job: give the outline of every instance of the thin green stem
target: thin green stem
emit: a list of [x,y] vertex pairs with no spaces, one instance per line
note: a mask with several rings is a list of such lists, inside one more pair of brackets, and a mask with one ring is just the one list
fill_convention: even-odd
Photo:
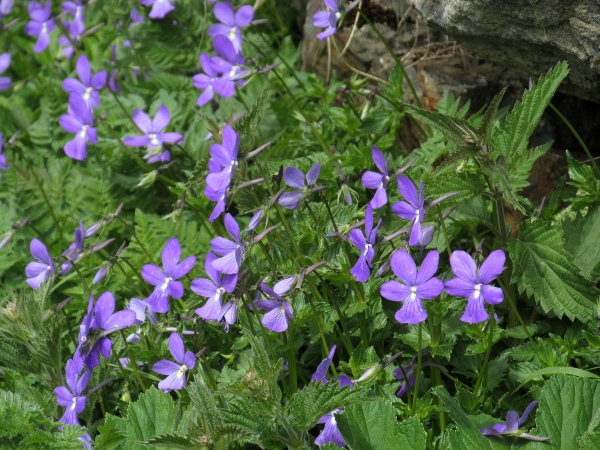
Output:
[[600,178],[600,170],[595,161],[595,158],[591,154],[591,153],[581,137],[570,122],[568,120],[552,103],[548,103],[551,108],[559,117],[565,124],[569,129],[581,146],[585,152],[595,170],[597,177]]
[[489,321],[488,343],[484,359],[478,378],[474,391],[476,396],[481,395],[481,391],[485,382],[487,381],[488,375],[488,364],[492,346],[493,346],[493,338],[495,325],[494,310],[494,306],[492,305]]
[[438,204],[437,209],[438,215],[440,223],[443,233],[445,241],[447,252],[449,256],[452,254],[450,243],[445,223],[445,221],[442,214],[441,209]]
[[[123,331],[121,329],[120,333],[121,337],[122,337],[126,352],[130,362],[133,369],[134,376],[144,393],[147,389],[145,385],[138,371],[138,366],[136,361],[131,352],[129,347],[125,336]],[[120,365],[120,360],[119,363]]]
[[[416,379],[413,394],[411,413],[413,416],[416,410],[417,400],[419,396],[419,383],[421,375],[422,361],[422,321],[418,325],[418,345],[417,362]],[[408,382],[407,385],[408,388]]]

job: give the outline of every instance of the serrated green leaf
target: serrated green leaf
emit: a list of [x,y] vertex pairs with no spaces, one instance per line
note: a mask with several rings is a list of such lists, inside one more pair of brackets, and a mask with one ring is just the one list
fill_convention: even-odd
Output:
[[581,184],[585,184],[589,181],[593,179],[593,172],[591,166],[583,163],[573,158],[568,150],[565,151],[568,164],[568,172],[571,179],[576,182]]
[[420,450],[426,448],[426,434],[421,422],[417,417],[413,416],[408,419],[401,422],[396,426],[396,438],[397,448]]
[[148,447],[158,447],[171,450],[177,450],[200,449],[207,448],[207,446],[201,444],[199,440],[173,434],[156,437],[142,442],[138,442],[138,444]]
[[600,278],[600,204],[595,204],[589,208],[585,216],[578,214],[574,221],[564,221],[563,226],[565,241],[565,248],[573,257],[572,261],[579,269],[584,277],[596,283]]
[[486,110],[484,115],[480,126],[477,131],[482,143],[486,145],[490,145],[490,138],[495,119],[498,109],[500,103],[505,93],[507,88],[505,86],[500,93],[496,95]]
[[540,77],[538,83],[533,84],[531,90],[526,90],[523,95],[522,100],[516,103],[513,109],[503,122],[500,127],[493,129],[491,138],[496,158],[503,155],[509,164],[518,157],[526,150],[530,136],[537,125],[544,111],[558,87],[569,72],[567,62],[560,62],[545,75]]
[[528,374],[518,387],[513,390],[513,394],[526,385],[530,381],[534,379],[543,375],[566,375],[579,377],[584,378],[600,378],[595,374],[586,370],[581,369],[572,367],[545,367]]
[[[335,416],[340,431],[349,448],[353,450],[367,449],[380,450],[391,450],[399,448],[415,448],[399,446],[398,437],[397,422],[393,407],[390,402],[379,401],[375,402],[356,404],[345,408],[344,412]],[[406,427],[403,431],[411,434],[415,433]],[[402,438],[407,441],[408,437],[403,435]]]
[[532,224],[526,222],[521,225],[518,238],[511,238],[508,243],[509,253],[514,265],[512,282],[518,283],[519,291],[535,298],[546,312],[552,311],[559,317],[565,315],[572,320],[577,319],[585,323],[597,317],[595,304],[600,292],[594,285],[579,275],[577,267],[571,262],[571,256],[565,251],[562,230],[542,221],[538,220]]
[[94,448],[98,450],[112,450],[118,447],[126,438],[126,434],[124,430],[116,429],[121,419],[108,413],[105,417],[104,423],[97,428],[99,433],[94,441]]
[[579,378],[562,375],[557,375],[546,383],[539,398],[539,405],[536,418],[537,429],[530,433],[541,436],[553,436],[547,443],[539,443],[535,448],[544,449],[577,449],[579,439],[588,429],[595,413],[600,409],[600,381],[596,380]]
[[[433,389],[434,394],[440,398],[448,410],[450,416],[458,426],[460,434],[460,446],[456,448],[493,450],[490,443],[482,434],[477,426],[464,412],[443,386],[439,386]],[[452,440],[459,438],[453,434]]]

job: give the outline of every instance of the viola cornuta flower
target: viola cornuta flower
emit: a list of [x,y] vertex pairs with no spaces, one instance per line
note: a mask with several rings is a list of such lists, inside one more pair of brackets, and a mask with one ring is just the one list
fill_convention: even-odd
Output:
[[[80,329],[80,346],[83,353],[85,363],[88,368],[92,369],[98,366],[100,362],[100,353],[106,358],[110,357],[112,341],[105,335],[128,328],[134,324],[136,319],[136,312],[129,310],[124,310],[114,313],[115,307],[115,299],[112,293],[106,291],[98,299],[95,304],[93,318],[90,318],[90,306],[88,306],[88,314],[84,319],[84,323]],[[88,337],[91,330],[96,330],[101,333],[94,342],[88,344]],[[93,304],[93,296],[90,296],[90,305]],[[81,339],[83,333],[85,339]]]
[[34,47],[34,52],[39,53],[46,49],[50,42],[50,38],[49,34],[55,29],[55,25],[54,21],[51,17],[51,4],[50,0],[46,0],[45,6],[38,2],[28,2],[28,13],[31,20],[25,26],[25,31],[30,36],[38,38]]
[[59,421],[65,424],[72,425],[79,425],[78,416],[85,409],[86,403],[86,396],[81,395],[86,388],[92,375],[92,370],[86,370],[81,377],[79,375],[82,371],[84,367],[83,362],[77,352],[72,359],[69,359],[66,365],[66,376],[67,386],[59,386],[54,390],[58,404],[67,409]]
[[372,246],[376,243],[377,232],[382,220],[379,220],[377,226],[373,227],[373,209],[370,203],[366,206],[365,219],[365,236],[360,229],[355,228],[351,230],[349,236],[350,242],[358,248],[362,252],[357,262],[350,271],[357,281],[365,283],[369,279],[372,266],[372,262],[375,252]]
[[[261,220],[264,212],[262,208],[255,213],[251,219],[247,228],[247,231],[252,231],[257,228],[260,223]],[[1,133],[0,135],[0,141],[1,139]]]
[[261,287],[263,292],[274,300],[267,299],[255,302],[255,305],[268,312],[263,317],[262,322],[267,329],[277,332],[281,332],[286,331],[289,325],[289,321],[294,319],[290,303],[284,300],[282,296],[290,289],[296,278],[295,275],[283,279],[276,283],[273,290],[263,282]]
[[0,0],[0,20],[2,20],[4,16],[6,16],[12,12],[12,9],[14,4],[14,0]]
[[60,35],[58,41],[59,45],[64,48],[60,51],[66,58],[70,59],[73,55],[75,51],[73,44],[77,45],[81,40],[84,31],[83,22],[74,20],[70,22],[63,21],[64,28],[67,30],[68,36],[64,35]]
[[145,6],[153,6],[148,16],[153,19],[160,19],[164,18],[167,14],[176,8],[170,3],[174,0],[140,0],[140,3]]
[[232,6],[229,2],[221,2],[214,5],[214,12],[215,16],[221,23],[215,24],[210,27],[208,31],[209,36],[214,37],[221,35],[227,37],[233,45],[236,52],[241,53],[242,40],[241,29],[247,26],[252,22],[254,13],[253,7],[249,5],[242,6],[234,13]]
[[392,207],[393,212],[403,219],[411,222],[411,231],[409,241],[410,246],[417,245],[423,236],[422,224],[425,212],[424,207],[423,184],[422,179],[420,182],[420,193],[418,194],[415,186],[411,180],[401,174],[398,178],[398,189],[402,195],[407,201],[396,202]]
[[389,171],[390,156],[386,159],[381,152],[376,146],[372,146],[372,158],[375,164],[381,173],[370,171],[365,172],[362,177],[362,185],[369,189],[376,189],[374,196],[369,203],[373,209],[377,209],[387,204],[387,198],[386,187],[389,180]]
[[[81,220],[79,226],[75,229],[74,238],[74,243],[69,246],[67,250],[62,253],[62,256],[67,256],[71,261],[75,262],[80,259],[83,255],[84,247],[83,249],[84,239],[84,228],[83,223]],[[69,261],[65,261],[61,266],[60,274],[65,275],[69,272],[72,267],[72,263]]]
[[309,170],[305,176],[303,172],[297,168],[292,166],[286,168],[284,172],[284,180],[287,186],[296,189],[293,191],[283,193],[279,198],[278,203],[285,208],[291,210],[295,210],[299,208],[301,203],[308,194],[310,190],[316,183],[320,173],[321,165],[317,162]]
[[[157,322],[155,317],[154,312],[150,304],[144,300],[140,300],[136,298],[132,298],[128,306],[128,309],[135,312],[136,315],[135,324],[140,325],[144,323],[147,316],[151,323],[155,325]],[[133,333],[126,338],[126,341],[132,343],[138,342],[142,339],[139,334],[141,332],[141,328],[138,328],[135,333]]]
[[144,134],[143,136],[128,137],[123,140],[124,144],[136,147],[147,146],[147,153],[145,157],[149,163],[154,163],[160,161],[170,161],[170,151],[162,151],[164,142],[172,144],[180,142],[183,138],[181,134],[173,132],[169,132],[163,133],[163,130],[170,124],[170,114],[167,106],[161,105],[158,109],[154,119],[150,120],[149,116],[144,112],[138,109],[134,110],[133,119],[135,123]]
[[245,83],[243,78],[251,71],[247,69],[241,69],[245,65],[245,61],[241,53],[237,53],[233,45],[229,39],[221,35],[217,35],[213,40],[213,46],[216,52],[223,56],[223,58],[216,56],[211,58],[211,62],[213,70],[222,75],[212,83],[214,90],[220,95],[226,98],[232,97],[235,93],[235,87],[237,83],[241,88]]
[[341,13],[339,9],[339,0],[324,0],[325,5],[329,10],[318,11],[313,17],[313,25],[318,28],[326,28],[325,30],[317,35],[317,39],[324,40],[329,36],[333,34],[337,31],[337,22],[341,17]]
[[89,107],[99,108],[99,90],[105,86],[106,82],[106,71],[100,71],[92,76],[91,66],[87,56],[82,54],[78,59],[76,65],[76,72],[81,82],[73,78],[65,79],[62,84],[64,90],[68,93],[76,93],[80,95]]
[[147,264],[142,267],[142,277],[149,283],[156,286],[150,297],[146,300],[151,306],[154,312],[161,313],[165,313],[169,311],[169,296],[178,299],[182,297],[184,292],[184,288],[182,283],[178,279],[186,275],[193,267],[196,260],[196,256],[190,256],[180,263],[181,249],[179,242],[177,238],[171,238],[164,247],[162,253],[162,260],[164,272],[158,267],[152,264]]
[[204,73],[194,75],[192,79],[194,85],[197,89],[204,90],[198,98],[196,104],[201,107],[214,98],[214,82],[219,79],[220,74],[215,66],[212,61],[214,57],[211,57],[205,53],[200,54],[200,62]]
[[224,323],[224,331],[228,332],[231,326],[236,323],[237,319],[237,306],[236,302],[232,300],[225,305],[221,310],[219,314],[218,322]]
[[[9,68],[11,61],[11,55],[7,52],[0,56],[0,74],[5,72]],[[7,77],[0,77],[0,91],[8,89],[11,87],[11,79]]]
[[145,21],[144,17],[140,15],[138,9],[135,7],[133,7],[130,14],[130,18],[133,23],[144,23]]
[[239,226],[231,214],[227,213],[225,217],[225,228],[234,241],[219,236],[211,240],[210,244],[212,251],[222,257],[212,261],[212,267],[224,274],[237,274],[242,261],[243,254],[246,250],[241,239]]
[[[4,134],[0,133],[0,170],[6,171],[8,168],[6,161],[6,156],[3,152],[3,135]],[[1,245],[0,248],[2,248]],[[1,175],[0,178],[1,180]]]
[[209,279],[201,278],[193,280],[191,284],[191,290],[200,296],[208,298],[206,304],[202,307],[195,310],[196,314],[200,317],[205,320],[219,321],[221,317],[221,312],[223,308],[222,299],[225,292],[232,293],[235,288],[238,276],[237,274],[229,275],[224,275],[219,271],[213,268],[212,264],[218,257],[210,251],[205,258],[205,270]]
[[519,426],[523,424],[533,409],[537,405],[537,401],[533,401],[526,408],[522,416],[519,417],[518,414],[515,410],[511,410],[507,415],[505,424],[501,423],[498,423],[492,426],[480,429],[483,435],[492,436],[512,436],[526,439],[534,441],[545,441],[551,439],[551,437],[539,436],[535,436],[519,430]]
[[324,428],[315,440],[315,444],[322,446],[332,443],[341,448],[347,446],[339,430],[335,417],[335,415],[343,413],[343,409],[339,408],[321,417],[317,423],[321,424],[325,424]]
[[75,135],[74,139],[66,143],[64,149],[66,155],[76,160],[83,161],[87,156],[87,143],[90,142],[94,144],[98,143],[96,130],[93,126],[93,118],[91,110],[82,97],[76,93],[72,93],[69,97],[69,101],[68,114],[62,115],[59,119],[59,123],[64,130]]
[[490,304],[500,304],[503,300],[503,292],[501,288],[488,285],[501,274],[504,269],[505,255],[503,251],[499,249],[490,253],[478,270],[472,257],[466,252],[459,250],[454,251],[450,258],[452,270],[457,277],[445,282],[445,290],[452,296],[468,298],[467,307],[460,320],[471,324],[485,321],[489,316],[484,307],[484,302]]
[[401,308],[395,315],[397,322],[408,324],[416,324],[425,320],[428,316],[423,307],[422,299],[430,299],[439,295],[444,289],[443,283],[434,275],[438,268],[439,258],[439,253],[434,250],[429,252],[423,261],[418,272],[413,257],[403,250],[396,250],[392,256],[391,266],[394,273],[404,284],[392,280],[383,284],[380,289],[381,295],[388,300],[404,302]]
[[25,281],[36,291],[40,285],[49,277],[56,272],[54,264],[44,244],[35,237],[30,244],[30,251],[32,255],[37,261],[35,262],[31,262],[26,266],[25,271],[26,274],[29,278]]
[[186,372],[195,368],[196,358],[192,351],[185,352],[183,341],[179,334],[173,332],[169,339],[169,349],[176,363],[168,360],[162,360],[153,365],[152,370],[168,377],[158,383],[158,388],[162,390],[166,393],[171,391],[185,388],[186,384]]
[[[209,174],[206,179],[207,185],[216,191],[222,191],[228,188],[232,179],[234,171],[238,164],[239,136],[230,125],[225,125],[222,135],[222,144],[212,144],[210,151],[213,163],[209,165]],[[212,171],[218,167],[219,171]]]
[[225,211],[226,202],[228,191],[228,189],[224,189],[219,191],[215,190],[207,185],[204,190],[204,195],[210,200],[216,202],[216,204],[209,218],[209,222],[211,223]]
[[327,383],[326,373],[328,369],[332,362],[336,349],[336,345],[333,345],[328,355],[328,357],[323,360],[318,366],[315,372],[312,376],[312,381],[319,381],[323,384]]

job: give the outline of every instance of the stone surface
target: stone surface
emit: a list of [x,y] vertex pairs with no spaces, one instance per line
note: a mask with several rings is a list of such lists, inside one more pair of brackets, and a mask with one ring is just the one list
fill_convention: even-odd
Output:
[[407,0],[427,24],[443,31],[461,44],[487,61],[508,68],[522,77],[537,77],[561,60],[566,60],[571,68],[570,75],[561,88],[563,92],[600,103],[600,2],[594,0]]

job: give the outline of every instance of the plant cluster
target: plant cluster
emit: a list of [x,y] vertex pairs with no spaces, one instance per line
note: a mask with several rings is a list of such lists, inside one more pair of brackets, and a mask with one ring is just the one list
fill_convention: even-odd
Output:
[[[495,449],[598,448],[600,403],[598,313],[600,270],[599,170],[583,141],[591,166],[566,153],[567,174],[543,203],[534,205],[523,193],[535,162],[551,149],[552,142],[529,149],[530,138],[569,68],[560,62],[529,87],[513,107],[500,108],[506,88],[485,108],[469,116],[469,105],[447,94],[433,111],[423,109],[398,57],[357,2],[326,0],[312,21],[324,46],[336,45],[335,35],[347,12],[354,9],[379,36],[397,63],[386,81],[359,73],[349,80],[323,79],[298,69],[298,44],[289,37],[295,18],[293,7],[270,0],[245,1],[141,0],[74,1],[19,4],[0,0],[0,91],[0,200],[2,204],[0,282],[0,443],[3,448],[185,449],[349,447],[353,449],[434,448]],[[422,138],[419,149],[404,149],[398,134],[410,119]],[[404,84],[413,92],[414,103],[405,102]]]

